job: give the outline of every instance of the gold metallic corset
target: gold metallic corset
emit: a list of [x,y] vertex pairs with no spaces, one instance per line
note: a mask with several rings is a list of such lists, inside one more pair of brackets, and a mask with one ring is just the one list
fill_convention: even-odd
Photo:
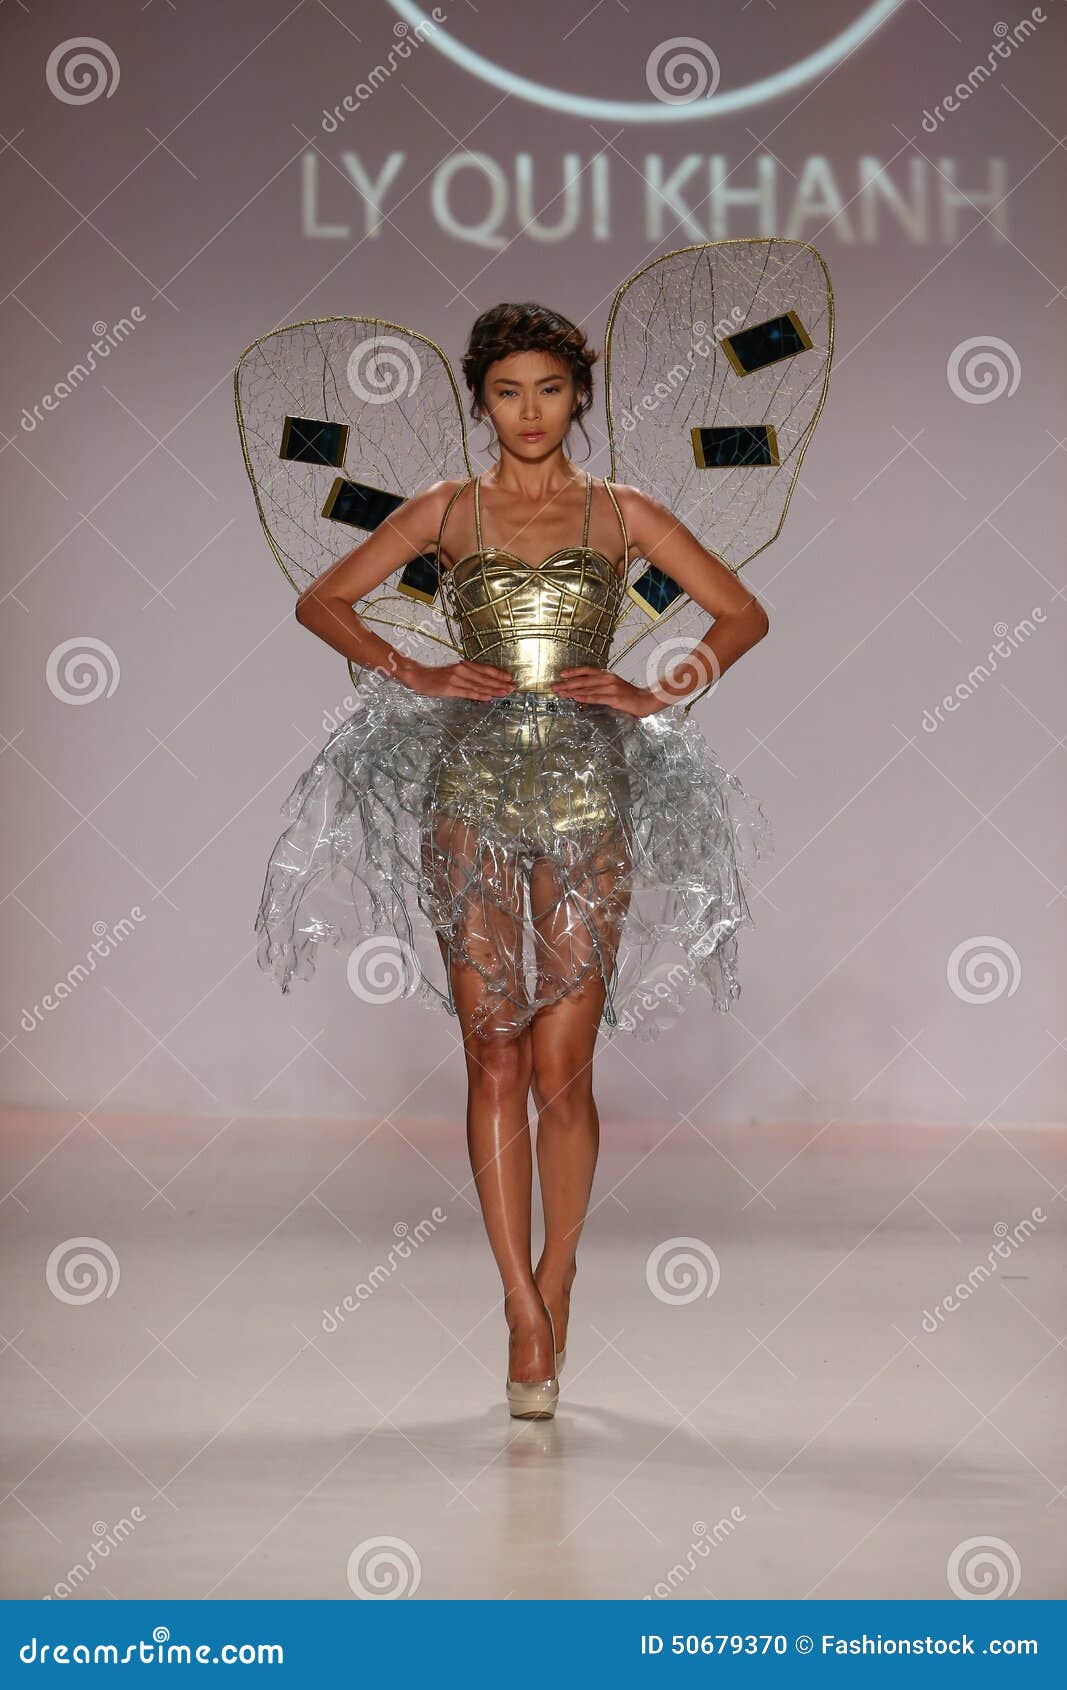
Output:
[[561,548],[535,567],[501,547],[482,548],[478,479],[475,483],[475,515],[479,549],[460,559],[451,570],[442,572],[446,613],[456,622],[464,657],[505,668],[513,675],[517,691],[546,693],[565,668],[583,665],[606,667],[614,632],[625,595],[624,581],[603,553],[587,545],[591,480],[587,482],[585,523],[582,543]]
[[519,691],[546,692],[565,668],[581,665],[606,666],[622,593],[615,569],[597,552],[574,547],[547,560],[535,569],[493,549],[467,557],[447,576],[465,657],[509,669]]

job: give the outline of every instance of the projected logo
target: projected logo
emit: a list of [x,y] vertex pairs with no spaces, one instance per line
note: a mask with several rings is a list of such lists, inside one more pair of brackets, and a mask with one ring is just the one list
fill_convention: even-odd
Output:
[[[682,68],[664,83],[662,76],[648,82],[656,97],[639,101],[594,98],[527,78],[494,61],[458,40],[413,0],[388,0],[393,9],[432,46],[467,71],[504,92],[549,109],[587,118],[632,123],[664,123],[690,120],[733,112],[766,102],[830,72],[903,5],[903,0],[879,0],[861,10],[858,16],[827,43],[791,65],[741,87],[721,91],[718,86],[718,64],[709,44],[686,37],[662,45],[686,46],[685,80],[679,81]],[[703,47],[703,64],[692,57]]]

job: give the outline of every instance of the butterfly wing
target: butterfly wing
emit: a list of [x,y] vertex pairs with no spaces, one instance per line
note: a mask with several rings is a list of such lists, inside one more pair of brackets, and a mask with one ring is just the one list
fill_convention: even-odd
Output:
[[[337,316],[291,324],[268,333],[246,348],[235,369],[235,405],[244,458],[265,536],[284,574],[298,592],[354,547],[406,499],[433,480],[467,477],[471,472],[460,395],[450,363],[441,348],[418,332],[373,316]],[[358,613],[407,654],[425,662],[453,661],[458,650],[442,611],[435,558],[430,554],[410,561],[358,602]]]
[[[612,304],[605,341],[605,384],[613,479],[659,497],[735,573],[775,539],[781,530],[805,451],[822,409],[828,386],[834,331],[833,297],[828,270],[818,250],[802,240],[736,238],[678,248],[650,262],[621,285]],[[708,614],[647,559],[635,558],[628,570],[626,607],[617,628],[611,666],[630,680],[646,685],[697,643],[707,628]],[[686,701],[690,710],[705,688]]]

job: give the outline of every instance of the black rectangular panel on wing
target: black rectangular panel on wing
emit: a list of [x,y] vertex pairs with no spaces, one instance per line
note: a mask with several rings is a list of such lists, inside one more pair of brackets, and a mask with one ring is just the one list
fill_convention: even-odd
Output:
[[[403,498],[387,491],[340,477],[333,482],[322,511],[323,517],[371,532],[405,502]],[[398,591],[432,604],[440,583],[434,554],[423,554],[411,560],[405,565],[398,582]]]
[[279,455],[284,460],[337,467],[343,465],[349,434],[349,424],[339,422],[330,422],[286,415],[284,422]]
[[691,430],[695,462],[702,469],[730,469],[742,467],[777,466],[779,461],[776,431],[773,424],[755,423],[744,425],[695,427]]
[[802,351],[811,349],[813,344],[795,310],[790,311],[759,324],[751,325],[723,338],[720,344],[736,372],[743,377],[753,373],[781,359],[793,357]]
[[651,564],[627,589],[628,593],[652,618],[659,618],[681,596],[682,590],[674,580],[657,567]]

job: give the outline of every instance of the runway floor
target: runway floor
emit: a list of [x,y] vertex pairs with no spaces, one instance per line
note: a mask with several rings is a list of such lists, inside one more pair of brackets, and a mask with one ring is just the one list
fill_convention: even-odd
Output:
[[503,1396],[507,1335],[459,1124],[115,1118],[73,1126],[74,1116],[26,1113],[5,1118],[3,1551],[5,1597],[116,1598],[768,1598],[1063,1597],[1065,1511],[1064,1188],[1067,1136],[1052,1128],[655,1126],[604,1129],[592,1210],[580,1255],[559,1411],[550,1423],[510,1421]]

